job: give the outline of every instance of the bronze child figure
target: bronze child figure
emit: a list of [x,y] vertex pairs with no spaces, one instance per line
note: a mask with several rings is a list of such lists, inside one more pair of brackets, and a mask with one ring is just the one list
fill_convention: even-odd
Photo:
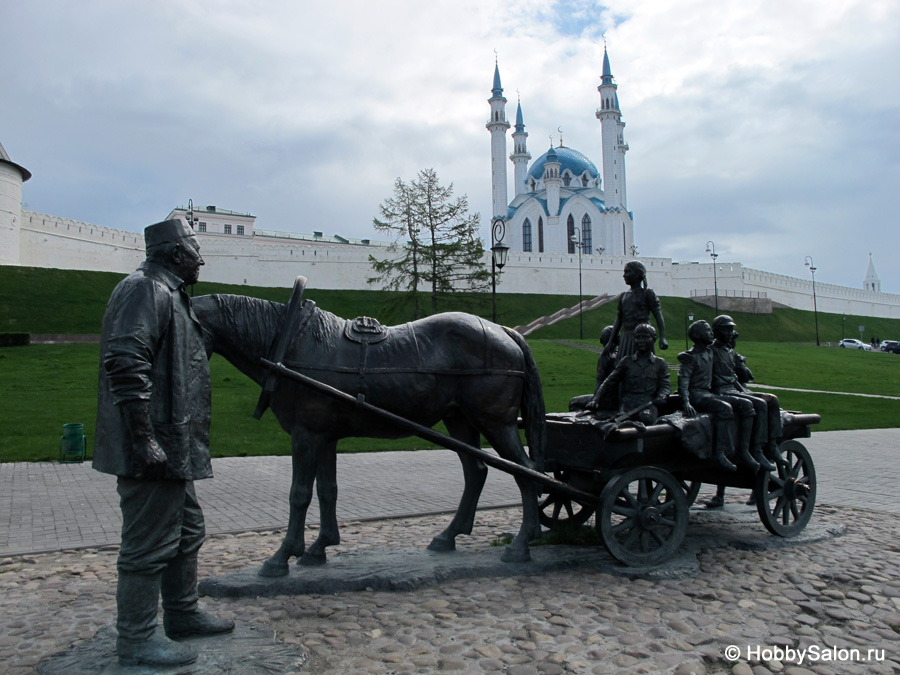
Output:
[[618,304],[617,315],[609,342],[604,349],[605,353],[611,352],[618,343],[618,358],[622,359],[635,351],[633,332],[638,325],[648,323],[651,313],[655,318],[659,336],[659,348],[665,350],[668,346],[665,335],[665,326],[659,300],[654,291],[647,287],[647,274],[645,266],[638,261],[632,260],[625,265],[623,279],[630,289],[621,295]]
[[658,357],[652,352],[657,332],[650,324],[642,323],[634,329],[633,338],[636,351],[629,356],[619,359],[614,370],[602,383],[589,407],[596,408],[600,401],[604,400],[612,390],[618,389],[619,409],[621,413],[628,414],[628,419],[632,419],[648,425],[656,423],[659,408],[666,403],[670,390],[670,384],[667,365],[664,359]]

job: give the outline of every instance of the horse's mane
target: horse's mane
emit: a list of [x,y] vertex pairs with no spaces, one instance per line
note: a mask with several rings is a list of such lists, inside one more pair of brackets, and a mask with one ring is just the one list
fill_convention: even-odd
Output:
[[[209,296],[215,304],[217,319],[221,324],[222,329],[232,336],[235,340],[256,348],[259,353],[268,354],[270,348],[282,328],[287,306],[286,304],[245,296],[228,294]],[[344,320],[316,306],[306,331],[317,342],[332,350],[340,337]]]

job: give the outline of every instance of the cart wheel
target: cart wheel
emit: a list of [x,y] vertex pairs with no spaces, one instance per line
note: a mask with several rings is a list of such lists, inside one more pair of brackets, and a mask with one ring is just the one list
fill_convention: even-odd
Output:
[[692,506],[696,500],[703,483],[699,481],[692,481],[680,480],[681,487],[685,492],[688,507]]
[[779,447],[782,454],[789,464],[778,464],[776,472],[759,472],[757,479],[756,496],[757,509],[762,523],[773,534],[785,537],[795,536],[802,531],[810,519],[814,508],[816,496],[816,479],[814,466],[808,450],[797,440],[786,440]]
[[[594,514],[595,508],[585,506],[560,493],[550,490],[541,500],[539,506],[539,518],[541,525],[552,531],[560,528],[581,526]],[[568,484],[572,484],[572,473],[567,469],[558,469],[553,471],[555,479]]]
[[631,566],[651,566],[661,563],[673,555],[683,541],[689,518],[686,494],[679,481],[666,471],[655,467],[637,467],[627,471],[610,481],[601,492],[597,522],[599,534],[610,552],[617,560]]

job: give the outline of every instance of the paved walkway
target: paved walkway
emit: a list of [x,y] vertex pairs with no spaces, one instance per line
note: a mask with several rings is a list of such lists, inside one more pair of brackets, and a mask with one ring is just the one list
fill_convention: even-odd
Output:
[[[0,556],[115,544],[120,541],[120,518],[114,477],[95,472],[88,464],[0,463]],[[454,511],[462,491],[462,470],[454,453],[444,450],[338,455],[338,516],[341,521],[371,520]],[[810,451],[816,466],[819,504],[862,508],[900,515],[900,428],[880,430],[820,432],[803,441]],[[209,534],[280,528],[286,526],[291,464],[289,457],[213,459],[214,479],[196,482]],[[518,491],[511,477],[491,469],[479,506],[490,507],[518,504]],[[314,501],[307,521],[318,523],[318,508]]]

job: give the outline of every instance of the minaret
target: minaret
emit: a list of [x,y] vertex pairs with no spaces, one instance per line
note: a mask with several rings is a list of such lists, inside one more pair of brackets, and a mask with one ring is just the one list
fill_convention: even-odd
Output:
[[514,146],[514,151],[510,156],[510,160],[514,163],[515,189],[516,196],[517,195],[526,193],[526,180],[528,165],[531,155],[527,150],[527,140],[528,134],[525,130],[525,126],[523,120],[521,102],[519,99],[516,117],[515,130],[512,135]]
[[617,96],[617,86],[613,80],[607,51],[604,46],[603,74],[598,88],[601,98],[601,107],[596,110],[596,117],[601,121],[602,145],[603,184],[606,207],[620,207],[627,212],[627,203],[625,185],[625,167],[624,156],[629,147],[624,141],[624,131],[625,123],[621,121],[621,113]]
[[875,270],[873,261],[872,260],[872,254],[869,252],[869,262],[865,280],[864,281],[864,291],[881,292],[881,287],[880,280]]
[[508,213],[507,180],[506,151],[506,133],[510,127],[505,115],[505,107],[507,99],[503,97],[498,65],[495,61],[495,70],[493,82],[492,95],[489,101],[491,112],[491,117],[485,126],[491,134],[491,164],[492,186],[492,218],[501,217],[505,219]]
[[7,265],[18,265],[20,261],[20,235],[22,196],[22,183],[31,178],[31,173],[23,167],[11,161],[1,143],[0,146],[0,264]]
[[560,188],[561,182],[560,171],[561,165],[553,148],[551,139],[551,146],[546,156],[542,178],[546,191],[546,199],[548,216],[547,227],[551,237],[560,236],[562,241],[557,243],[557,249],[561,252],[566,251],[567,240],[565,230],[560,235],[559,220],[560,198]]

